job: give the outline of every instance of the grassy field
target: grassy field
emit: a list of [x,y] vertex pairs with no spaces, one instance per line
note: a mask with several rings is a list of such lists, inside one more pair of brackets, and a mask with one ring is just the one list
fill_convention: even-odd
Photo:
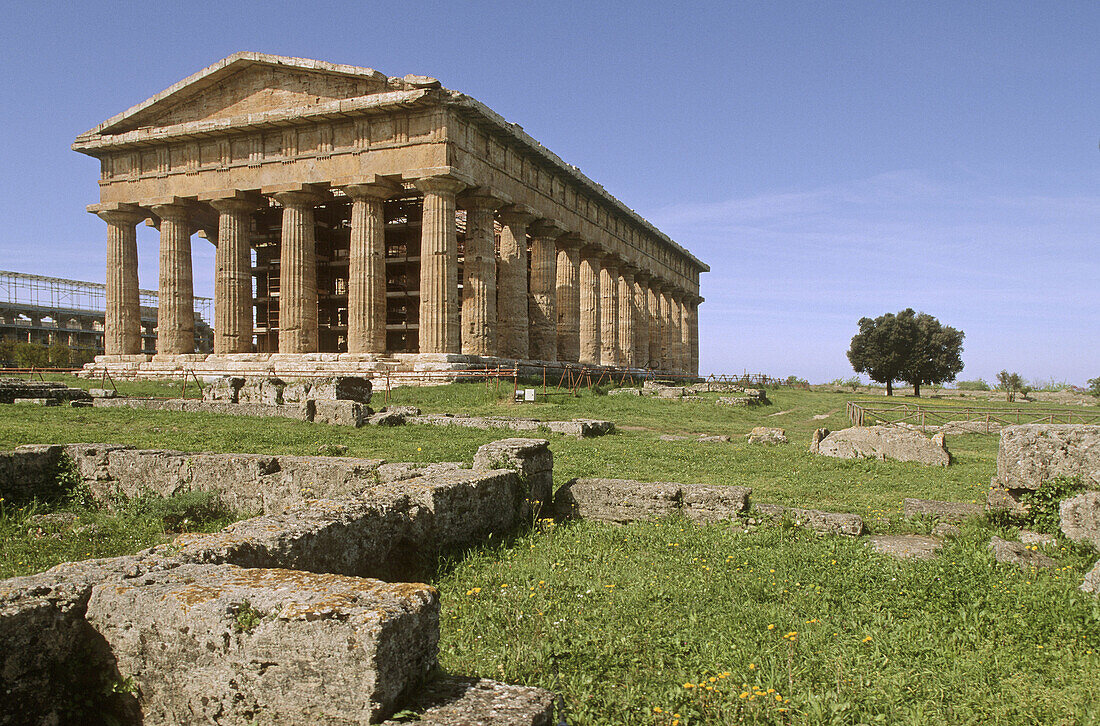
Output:
[[[699,527],[676,519],[619,527],[591,523],[547,524],[505,542],[442,561],[435,582],[442,596],[441,664],[451,672],[548,687],[563,693],[570,724],[639,724],[657,726],[748,723],[805,724],[1100,724],[1100,654],[1100,603],[1075,589],[1098,555],[1089,548],[1060,543],[1047,551],[1062,564],[1056,571],[1024,571],[994,563],[986,547],[991,534],[1016,535],[986,522],[971,523],[933,562],[899,562],[873,552],[863,542],[781,527],[755,529],[740,523]],[[901,520],[900,505],[905,496],[980,502],[995,471],[996,436],[948,436],[955,463],[947,469],[892,462],[835,460],[812,455],[806,450],[815,427],[845,428],[845,394],[786,389],[769,390],[772,405],[753,409],[592,394],[535,404],[512,404],[511,386],[460,385],[394,391],[390,404],[414,404],[429,412],[497,414],[557,419],[584,417],[613,419],[620,430],[610,436],[584,441],[549,433],[558,483],[578,475],[751,486],[753,500],[860,513],[879,531],[927,530],[929,522]],[[398,461],[470,460],[478,446],[511,432],[417,426],[352,429],[291,421],[109,409],[34,408],[5,406],[0,421],[0,450],[27,443],[96,441],[185,450],[311,454],[332,443],[347,445],[349,454]],[[191,503],[119,502],[113,514],[80,507],[79,501],[0,507],[0,576],[37,571],[60,559],[109,555],[142,548],[184,529],[214,528],[231,515]],[[785,427],[791,444],[749,447],[742,435],[758,425]],[[662,442],[665,434],[731,434],[733,443]],[[75,513],[78,521],[33,526],[33,517],[55,509]]]

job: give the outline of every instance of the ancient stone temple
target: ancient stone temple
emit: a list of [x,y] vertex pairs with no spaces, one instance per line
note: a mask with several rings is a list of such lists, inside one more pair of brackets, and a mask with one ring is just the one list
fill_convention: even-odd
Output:
[[[79,136],[72,148],[101,160],[100,202],[87,208],[107,223],[106,353],[96,363],[123,373],[192,369],[201,374],[296,369],[336,372],[570,363],[695,374],[698,366],[699,275],[709,268],[587,177],[478,101],[422,76],[390,77],[370,69],[253,53],[235,53]],[[155,356],[142,355],[135,226],[143,222],[159,228],[159,317]],[[215,245],[214,352],[195,354],[191,238],[196,233]]]

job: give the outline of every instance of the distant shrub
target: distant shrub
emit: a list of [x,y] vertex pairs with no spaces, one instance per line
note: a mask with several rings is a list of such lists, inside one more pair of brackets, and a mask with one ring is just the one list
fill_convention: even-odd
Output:
[[1039,379],[1032,380],[1030,390],[1049,392],[1060,392],[1072,388],[1072,385],[1066,381],[1056,381],[1053,377],[1045,380]]
[[959,390],[970,391],[988,391],[992,390],[991,386],[987,382],[980,378],[972,381],[958,381],[955,387]]
[[786,378],[784,382],[786,386],[801,387],[808,386],[809,384],[808,380],[794,375],[791,375]]
[[837,378],[831,381],[831,385],[848,387],[854,390],[862,385],[862,382],[858,376],[853,376],[846,379]]
[[1095,378],[1088,380],[1088,387],[1087,392],[1094,396],[1100,397],[1100,377]]

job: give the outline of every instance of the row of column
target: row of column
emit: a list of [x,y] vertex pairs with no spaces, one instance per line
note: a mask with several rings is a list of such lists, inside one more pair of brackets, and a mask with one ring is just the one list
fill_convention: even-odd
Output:
[[[449,353],[637,368],[650,367],[695,374],[698,369],[697,298],[668,286],[519,206],[509,205],[476,190],[459,197],[465,184],[449,177],[429,177],[414,182],[423,195],[419,329],[420,353]],[[401,191],[398,185],[376,178],[368,183],[335,184],[352,200],[348,293],[348,353],[385,353],[385,264],[383,200]],[[280,260],[279,353],[318,352],[317,289],[313,209],[324,197],[304,185],[294,189],[265,191],[283,207]],[[261,196],[233,191],[199,196],[218,212],[215,288],[214,353],[244,353],[252,351],[252,277],[249,240],[250,214],[264,201]],[[190,244],[192,207],[180,200],[145,207],[160,219],[160,301],[157,352],[168,356],[194,351],[193,289]],[[106,346],[108,355],[141,353],[135,225],[148,215],[139,206],[117,205],[96,211],[108,224]],[[459,300],[456,213],[458,205],[466,210],[466,234],[462,296]],[[502,226],[498,255],[495,248],[494,215]]]

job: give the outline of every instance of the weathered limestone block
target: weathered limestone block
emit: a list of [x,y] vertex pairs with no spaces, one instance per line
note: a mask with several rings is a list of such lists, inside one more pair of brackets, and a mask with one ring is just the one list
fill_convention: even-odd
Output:
[[1024,530],[1020,530],[1019,535],[1020,541],[1025,544],[1037,545],[1043,547],[1054,546],[1058,544],[1058,539],[1053,535]]
[[942,541],[936,538],[918,535],[871,535],[867,539],[870,546],[877,552],[901,559],[920,559],[924,560],[933,559],[943,546]]
[[905,498],[903,502],[903,516],[908,517],[925,516],[934,517],[947,521],[963,521],[982,516],[984,509],[980,504],[961,502],[952,502],[911,498]]
[[283,380],[276,378],[249,378],[238,390],[238,402],[269,405],[278,405],[284,403],[283,392],[287,384]]
[[606,395],[613,396],[622,395],[639,397],[643,395],[642,390],[635,388],[616,388],[608,391]]
[[203,401],[215,401],[231,403],[238,403],[240,391],[247,381],[241,377],[219,376],[210,381],[203,390],[202,397]]
[[864,522],[858,515],[843,513],[837,513],[797,508],[789,508],[777,505],[767,504],[756,504],[756,509],[766,516],[772,519],[780,519],[787,515],[795,525],[807,527],[821,533],[828,534],[838,534],[857,537],[862,535],[864,531]]
[[887,426],[851,427],[840,431],[824,433],[820,439],[815,432],[814,442],[811,446],[811,452],[824,456],[849,459],[866,458],[884,460],[911,461],[927,465],[948,466],[951,460],[942,434],[935,435],[930,439],[918,432],[909,429]]
[[732,437],[727,435],[716,435],[712,436],[700,436],[696,441],[700,443],[729,443],[732,441]]
[[[541,688],[502,684],[492,680],[449,676],[441,676],[427,683],[404,707],[418,714],[419,718],[414,722],[422,726],[553,726],[554,694]],[[394,726],[408,721],[384,721],[384,726]]]
[[570,421],[548,421],[543,424],[553,433],[576,436],[580,438],[588,438],[606,435],[614,431],[614,424],[610,421],[587,419],[574,419]]
[[91,400],[91,396],[83,389],[71,388],[59,382],[36,381],[10,377],[0,379],[0,403],[12,404],[18,399],[50,399],[56,403],[86,400]]
[[252,725],[259,713],[267,724],[317,723],[366,724],[392,713],[402,697],[411,694],[436,664],[438,634],[438,593],[431,586],[407,583],[393,584],[372,580],[283,570],[248,570],[230,566],[186,565],[169,571],[151,573],[137,580],[94,586],[87,608],[87,620],[109,644],[120,671],[129,674],[137,684],[143,721],[147,726],[208,723]]
[[326,400],[320,399],[313,401],[314,409],[313,422],[320,423],[358,427],[363,426],[369,415],[369,410],[364,404],[349,400]]
[[681,489],[680,505],[686,517],[699,524],[707,524],[731,520],[747,510],[751,489],[746,487],[717,485],[683,485]]
[[406,424],[406,416],[397,412],[382,411],[368,416],[365,422],[366,425],[381,426],[401,426]]
[[89,390],[89,395],[93,398],[114,398],[118,397],[118,392],[113,389],[101,389],[93,388]]
[[1094,567],[1086,574],[1082,583],[1079,589],[1084,592],[1096,594],[1100,595],[1100,561],[1098,561]]
[[645,483],[632,480],[592,478],[570,480],[555,493],[554,505],[557,516],[620,523],[649,520],[671,515],[680,508],[681,488],[679,484],[668,482]]
[[1100,488],[1100,425],[1048,424],[1031,424],[1006,427],[1001,432],[997,463],[997,478],[1001,485],[1008,490],[1028,489],[1037,490],[1043,481],[1059,477],[1080,477],[1086,486]]
[[39,445],[22,446],[11,452],[0,452],[0,495],[10,504],[27,502],[34,499],[47,499],[60,494],[57,480],[58,468],[65,448],[61,446]]
[[511,469],[516,471],[528,488],[527,498],[530,502],[531,511],[538,513],[549,510],[553,494],[553,454],[549,448],[549,441],[542,439],[511,438],[485,444],[478,449],[474,457],[473,464],[475,470]]
[[764,427],[754,427],[746,437],[749,444],[775,444],[788,443],[784,428]]
[[452,473],[465,467],[459,462],[420,463],[414,462],[403,462],[401,463],[383,463],[377,469],[378,483],[388,483],[423,477],[429,477],[442,473]]
[[13,402],[14,405],[33,406],[55,406],[59,405],[59,400],[54,398],[15,398]]
[[421,410],[417,407],[409,405],[404,405],[400,406],[387,406],[382,408],[380,412],[387,413],[392,413],[404,416],[417,416],[421,415]]
[[989,548],[998,563],[1014,564],[1025,570],[1031,567],[1044,568],[1054,567],[1059,563],[1049,557],[1029,548],[1035,546],[1007,540],[994,536],[989,543]]
[[1095,547],[1100,548],[1100,491],[1090,491],[1062,500],[1059,507],[1061,531],[1071,540],[1078,542],[1091,542]]

